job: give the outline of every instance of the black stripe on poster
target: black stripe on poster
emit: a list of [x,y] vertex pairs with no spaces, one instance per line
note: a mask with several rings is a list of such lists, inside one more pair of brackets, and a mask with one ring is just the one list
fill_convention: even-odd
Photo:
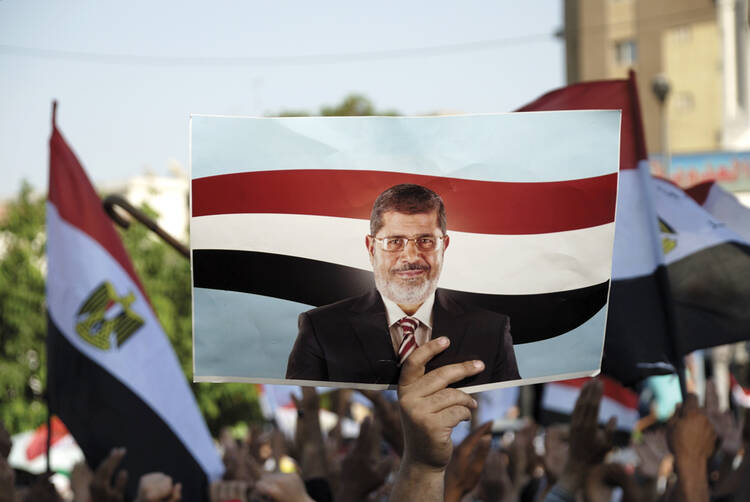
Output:
[[[316,307],[363,294],[374,286],[372,272],[322,261],[269,253],[229,250],[193,250],[193,270],[195,287],[242,292],[283,299]],[[459,300],[485,309],[509,315],[514,344],[526,343],[554,337],[567,332],[581,325],[599,311],[606,303],[608,282],[589,287],[561,292],[530,295],[494,295],[451,291]]]
[[208,482],[204,471],[174,432],[141,398],[105,369],[75,348],[58,329],[48,315],[48,382],[49,404],[51,411],[59,416],[80,446],[91,468],[96,468],[107,456],[112,448],[122,446],[127,447],[127,452],[119,467],[128,471],[127,500],[135,500],[139,478],[148,472],[163,472],[182,484],[182,501],[206,502],[208,498]]

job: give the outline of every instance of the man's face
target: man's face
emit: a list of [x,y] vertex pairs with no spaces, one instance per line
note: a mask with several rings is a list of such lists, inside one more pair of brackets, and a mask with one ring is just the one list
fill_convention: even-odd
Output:
[[367,235],[366,242],[374,274],[377,289],[386,297],[400,305],[418,306],[435,291],[442,267],[444,252],[449,243],[449,237],[443,235],[438,225],[437,210],[427,213],[407,214],[394,211],[388,211],[383,214],[383,225],[374,237],[378,239],[400,237],[412,239],[427,237],[437,238],[437,250],[425,251],[419,249],[415,241],[409,241],[401,251],[387,251],[383,249],[383,242]]

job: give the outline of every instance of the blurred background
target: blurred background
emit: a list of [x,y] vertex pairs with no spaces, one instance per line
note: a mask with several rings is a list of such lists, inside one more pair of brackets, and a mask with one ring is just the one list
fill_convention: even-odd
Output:
[[[188,243],[188,130],[190,113],[254,116],[424,114],[510,112],[552,89],[577,82],[626,77],[630,68],[636,70],[651,171],[684,187],[714,180],[750,208],[750,45],[748,0],[532,0],[521,2],[384,1],[373,4],[337,0],[313,2],[143,1],[112,3],[78,0],[68,2],[0,0],[0,354],[0,419],[11,434],[32,430],[45,422],[46,352],[44,203],[47,189],[51,103],[58,100],[57,123],[101,194],[118,194],[144,209],[180,241]],[[187,378],[192,382],[189,262],[140,226],[120,233],[162,324],[173,345]],[[241,428],[264,421],[256,387],[242,384],[192,384],[198,404],[214,438],[224,426]]]

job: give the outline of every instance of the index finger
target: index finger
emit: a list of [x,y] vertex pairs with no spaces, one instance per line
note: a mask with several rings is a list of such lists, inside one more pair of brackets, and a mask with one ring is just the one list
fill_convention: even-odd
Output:
[[100,463],[96,470],[96,477],[102,477],[106,480],[109,481],[114,471],[126,453],[126,449],[121,447],[117,448],[113,448],[105,460]]
[[419,378],[425,374],[425,366],[429,360],[447,348],[451,341],[446,337],[439,337],[417,348],[407,359],[402,368],[399,380],[399,386],[404,386],[412,384]]

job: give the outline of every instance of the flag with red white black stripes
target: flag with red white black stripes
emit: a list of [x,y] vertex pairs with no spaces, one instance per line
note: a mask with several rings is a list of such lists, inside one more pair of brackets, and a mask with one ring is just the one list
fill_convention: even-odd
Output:
[[127,453],[119,466],[129,472],[127,496],[135,499],[140,476],[150,472],[165,472],[183,487],[183,501],[207,501],[209,481],[222,477],[223,466],[178,360],[161,326],[113,224],[105,213],[100,200],[77,158],[55,125],[53,116],[53,127],[50,143],[49,198],[46,209],[47,235],[48,397],[50,410],[58,415],[75,439],[92,467],[100,464],[114,447],[126,447]]
[[515,352],[522,379],[548,379],[560,375],[591,374],[599,370],[611,265],[619,150],[619,111],[425,117],[365,117],[261,119],[203,116],[191,118],[191,238],[194,296],[195,375],[197,380],[282,381],[286,362],[297,333],[297,315],[310,309],[365,293],[375,286],[365,243],[373,202],[382,191],[396,184],[415,183],[437,192],[445,203],[450,243],[438,287],[477,307],[509,315]]

